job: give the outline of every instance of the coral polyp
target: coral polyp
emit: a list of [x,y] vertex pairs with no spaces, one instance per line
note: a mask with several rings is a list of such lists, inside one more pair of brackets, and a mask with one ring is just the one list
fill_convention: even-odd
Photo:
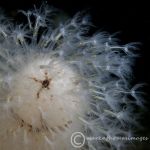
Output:
[[[131,137],[133,129],[139,128],[138,116],[134,108],[139,108],[144,107],[143,101],[139,99],[137,90],[142,85],[137,85],[133,87],[130,84],[130,79],[132,72],[132,65],[134,65],[134,59],[136,55],[136,43],[123,45],[119,45],[114,38],[105,32],[96,33],[90,36],[87,34],[90,27],[89,18],[81,13],[79,13],[69,20],[65,22],[60,22],[57,26],[53,15],[55,10],[44,5],[37,9],[36,7],[32,10],[19,12],[26,16],[28,23],[14,26],[7,22],[5,17],[1,17],[0,24],[0,115],[0,150],[42,150],[68,150],[77,149],[70,143],[71,135],[75,132],[80,132],[86,136],[97,137],[114,137],[118,136]],[[132,148],[129,142],[125,141],[91,141],[87,140],[80,149],[85,150],[120,150]]]

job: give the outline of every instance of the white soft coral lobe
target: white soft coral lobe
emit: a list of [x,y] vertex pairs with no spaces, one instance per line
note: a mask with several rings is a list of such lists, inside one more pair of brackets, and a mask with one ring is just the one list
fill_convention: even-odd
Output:
[[[137,89],[140,85],[132,88],[130,81],[132,73],[133,58],[137,55],[135,47],[136,43],[128,44],[120,46],[112,36],[108,36],[105,32],[97,33],[90,36],[87,35],[88,28],[92,25],[88,21],[89,17],[80,17],[84,14],[79,13],[71,20],[65,22],[61,22],[58,26],[54,23],[58,20],[53,15],[53,11],[43,4],[39,9],[36,8],[30,11],[20,11],[27,17],[28,25],[21,24],[14,27],[7,22],[1,16],[0,21],[0,115],[0,150],[67,150],[75,149],[70,142],[71,135],[75,132],[82,132],[87,137],[107,137],[121,135],[127,137],[131,136],[133,127],[136,129],[138,122],[137,118],[139,117],[136,109],[143,105],[143,101],[139,101],[139,94]],[[100,141],[92,140],[87,140],[81,149],[86,150],[125,150],[131,148],[128,141],[114,141],[104,140]]]
[[[9,91],[7,95],[8,106],[10,115],[14,116],[14,118],[18,120],[19,124],[22,128],[17,127],[19,126],[14,127],[14,124],[10,124],[9,130],[13,130],[14,133],[21,129],[23,133],[24,131],[22,130],[29,131],[27,132],[37,130],[45,134],[50,130],[57,135],[54,139],[53,144],[60,145],[64,146],[69,144],[69,142],[63,142],[59,143],[62,135],[64,134],[68,140],[71,135],[71,133],[82,129],[82,127],[79,119],[84,113],[87,108],[85,100],[88,99],[87,91],[84,88],[80,81],[81,77],[77,73],[77,71],[73,70],[64,62],[60,60],[47,58],[47,57],[43,58],[42,56],[33,60],[29,60],[24,66],[24,67],[13,75],[9,84],[11,85]],[[5,124],[9,124],[9,120],[5,120]]]

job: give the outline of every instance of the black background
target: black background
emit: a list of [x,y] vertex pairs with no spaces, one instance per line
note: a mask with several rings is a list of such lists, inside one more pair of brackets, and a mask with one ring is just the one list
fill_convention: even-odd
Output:
[[[149,85],[150,69],[150,13],[150,5],[148,2],[140,1],[134,1],[130,0],[130,2],[121,0],[119,2],[114,0],[99,0],[95,1],[93,0],[89,1],[79,0],[81,1],[73,0],[47,0],[48,4],[60,9],[70,16],[72,16],[79,11],[83,10],[88,9],[88,13],[91,15],[93,24],[96,26],[95,30],[107,31],[111,34],[119,31],[121,33],[116,36],[122,41],[123,45],[130,42],[141,42],[140,49],[141,57],[137,59],[136,65],[134,69],[135,70],[134,75],[135,77],[134,82],[136,83],[143,82]],[[27,10],[28,9],[33,8],[33,4],[40,6],[43,0],[0,0],[0,7],[6,10],[7,14],[15,18],[18,9],[23,9]],[[149,122],[150,114],[149,116],[149,109],[148,112],[143,119],[146,125],[149,126],[147,122]],[[148,85],[145,90],[148,94],[150,93]],[[149,102],[149,96],[147,95],[146,101]]]

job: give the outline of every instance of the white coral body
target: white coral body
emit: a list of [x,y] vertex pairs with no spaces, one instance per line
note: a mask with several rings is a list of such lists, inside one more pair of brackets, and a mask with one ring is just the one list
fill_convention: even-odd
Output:
[[[130,127],[125,124],[137,125],[136,116],[132,119],[133,105],[142,105],[136,94],[137,86],[130,88],[129,84],[130,66],[134,54],[129,50],[136,48],[131,44],[119,46],[110,37],[103,33],[96,34],[91,37],[83,36],[88,27],[87,17],[81,19],[80,15],[76,15],[72,20],[54,29],[52,26],[48,26],[46,16],[50,13],[49,9],[41,7],[40,9],[26,12],[22,11],[27,17],[28,21],[28,27],[26,30],[22,25],[16,26],[16,28],[9,30],[5,21],[1,20],[0,33],[0,92],[1,96],[0,107],[0,150],[42,150],[67,150],[76,149],[70,142],[71,135],[75,132],[83,132],[85,136],[105,137],[121,135],[127,137],[131,136]],[[79,149],[97,150],[112,149],[120,150],[120,148],[126,149],[127,143],[123,141],[86,141],[85,145]],[[34,17],[36,21],[32,22],[30,17]],[[134,99],[130,101],[129,95]],[[45,32],[40,33],[40,29]]]
[[[62,61],[49,58],[41,56],[34,60],[34,56],[30,56],[31,60],[25,64],[25,68],[23,68],[14,74],[11,79],[10,83],[10,91],[7,95],[7,113],[1,121],[8,126],[3,132],[7,133],[12,139],[8,145],[8,139],[1,138],[1,146],[5,149],[9,149],[13,146],[15,150],[20,149],[20,146],[14,145],[14,141],[23,141],[27,144],[27,148],[30,144],[30,149],[41,149],[41,146],[45,147],[46,143],[53,149],[70,149],[70,142],[68,142],[70,139],[71,133],[82,129],[82,127],[79,118],[80,116],[84,115],[84,111],[86,110],[86,101],[87,96],[86,92],[80,83],[80,76]],[[36,133],[38,137],[31,137]],[[12,122],[8,117],[12,116]],[[43,143],[41,145],[41,140]]]

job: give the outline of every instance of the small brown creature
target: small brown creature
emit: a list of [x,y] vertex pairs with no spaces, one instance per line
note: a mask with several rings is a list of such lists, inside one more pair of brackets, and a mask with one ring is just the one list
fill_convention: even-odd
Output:
[[52,79],[48,77],[48,73],[46,71],[45,74],[45,79],[43,80],[36,79],[35,77],[31,77],[31,79],[32,79],[36,82],[41,83],[41,86],[37,93],[37,98],[41,97],[40,96],[40,92],[41,93],[43,89],[49,89],[47,90],[51,89],[49,87],[51,80]]

